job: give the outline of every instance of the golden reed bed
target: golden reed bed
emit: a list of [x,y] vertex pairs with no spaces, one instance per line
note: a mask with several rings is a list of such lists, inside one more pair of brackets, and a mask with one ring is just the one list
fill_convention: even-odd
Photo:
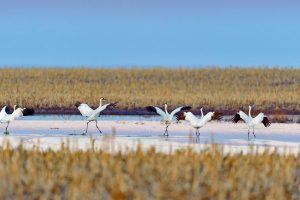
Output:
[[163,68],[141,69],[57,69],[0,69],[0,90],[2,91],[0,95],[0,105],[8,104],[12,105],[16,103],[37,108],[69,108],[73,107],[75,101],[82,101],[93,105],[97,105],[100,97],[105,97],[110,101],[119,101],[119,109],[125,109],[140,108],[149,105],[161,105],[166,102],[172,107],[183,104],[191,105],[195,108],[200,107],[208,107],[220,110],[234,110],[238,109],[242,106],[255,105],[255,110],[264,110],[277,111],[283,109],[300,112],[300,69],[293,69],[265,68],[261,69],[251,68],[223,68],[185,69],[169,69]]
[[220,147],[213,146],[200,154],[190,149],[178,151],[172,154],[159,153],[152,149],[143,152],[140,148],[134,151],[129,151],[122,153],[110,153],[92,150],[71,152],[66,148],[56,151],[25,150],[21,147],[16,149],[0,148],[0,199],[134,199],[298,199],[300,194],[300,155],[284,155],[273,152],[256,153],[254,149],[252,154],[242,154],[224,155]]

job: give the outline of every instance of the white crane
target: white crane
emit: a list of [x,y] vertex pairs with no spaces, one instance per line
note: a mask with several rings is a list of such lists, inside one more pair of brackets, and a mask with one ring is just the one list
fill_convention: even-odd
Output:
[[100,102],[98,107],[99,108],[93,109],[86,104],[84,103],[76,102],[75,105],[78,109],[80,112],[82,116],[87,117],[87,125],[84,133],[82,134],[85,135],[87,134],[88,126],[88,124],[93,121],[97,122],[96,123],[96,127],[99,131],[100,135],[102,133],[98,126],[97,121],[97,117],[99,117],[101,112],[106,109],[110,107],[114,107],[118,102],[110,103],[103,105],[102,106],[102,101],[103,101],[107,100],[104,98],[100,98]]
[[147,106],[146,109],[147,110],[151,112],[154,112],[160,115],[162,118],[161,122],[166,126],[166,128],[164,134],[164,135],[168,136],[168,127],[171,125],[172,121],[173,118],[175,114],[181,111],[188,110],[192,109],[191,108],[190,106],[185,106],[179,107],[174,110],[170,113],[168,113],[167,108],[167,104],[164,104],[164,112],[161,108],[153,106]]
[[16,119],[22,116],[27,116],[32,115],[34,114],[34,110],[30,108],[16,108],[16,105],[14,105],[13,113],[7,106],[5,106],[3,107],[0,113],[0,123],[6,123],[7,125],[4,134],[9,134],[8,129],[9,124]]
[[199,129],[203,127],[206,123],[212,120],[219,120],[223,117],[222,116],[220,113],[214,112],[208,112],[205,116],[203,113],[203,108],[201,108],[201,116],[202,117],[198,118],[191,112],[181,112],[176,115],[177,120],[185,120],[189,122],[192,127],[196,129],[196,136],[200,136],[200,132]]
[[269,127],[271,123],[270,122],[268,118],[262,113],[259,113],[254,119],[251,115],[251,107],[249,104],[249,110],[248,117],[243,111],[239,111],[232,119],[232,122],[236,123],[242,119],[247,125],[248,127],[248,141],[249,139],[249,130],[252,129],[253,129],[253,132],[252,132],[255,138],[256,138],[256,134],[255,136],[254,131],[255,126],[256,126],[262,122],[265,127]]

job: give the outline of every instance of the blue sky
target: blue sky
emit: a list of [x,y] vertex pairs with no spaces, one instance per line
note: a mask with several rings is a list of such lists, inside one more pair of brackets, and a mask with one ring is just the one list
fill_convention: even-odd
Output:
[[262,1],[254,0],[250,1],[238,0],[219,1],[215,0],[207,1],[180,1],[172,0],[159,1],[129,0],[125,1],[109,0],[105,1],[87,0],[48,0],[6,1],[0,0],[0,66],[109,66],[204,66],[211,65],[228,66],[232,65],[237,66],[300,66],[300,2],[268,0]]

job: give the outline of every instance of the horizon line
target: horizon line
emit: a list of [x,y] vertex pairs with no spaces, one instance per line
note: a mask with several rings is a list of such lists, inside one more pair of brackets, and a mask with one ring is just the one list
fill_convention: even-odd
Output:
[[92,69],[99,68],[107,69],[112,68],[118,69],[119,68],[126,69],[135,68],[139,69],[148,68],[173,68],[177,69],[184,68],[192,68],[190,69],[197,68],[293,68],[300,68],[300,64],[299,66],[287,65],[235,65],[192,65],[194,66],[188,65],[75,65],[48,65],[27,65],[22,66],[18,65],[14,66],[7,66],[3,65],[2,67],[0,64],[0,69],[7,69],[12,68],[10,69],[27,68],[57,68],[72,68],[76,69],[77,68],[88,68]]

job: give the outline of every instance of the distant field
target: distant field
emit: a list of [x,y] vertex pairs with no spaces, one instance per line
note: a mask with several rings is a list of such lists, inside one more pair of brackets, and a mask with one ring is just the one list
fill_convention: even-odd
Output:
[[300,69],[282,69],[274,68],[270,69],[266,68],[262,69],[248,68],[244,69],[240,68],[233,68],[177,69],[155,68],[151,69],[0,69],[0,105],[11,104],[17,104],[35,107],[36,108],[72,108],[76,100],[97,106],[100,97],[104,97],[111,101],[119,101],[119,109],[126,109],[141,108],[148,105],[161,105],[166,102],[172,107],[185,104],[191,105],[195,108],[204,107],[214,108],[220,110],[234,110],[249,104],[255,105],[255,110],[266,110],[275,111],[281,109],[300,112]]
[[298,199],[300,192],[300,155],[281,155],[275,152],[271,153],[267,151],[261,154],[254,152],[250,154],[223,155],[221,150],[212,148],[200,153],[189,150],[182,150],[172,154],[158,153],[155,149],[151,149],[146,152],[139,150],[114,154],[91,150],[74,152],[64,149],[55,152],[50,150],[43,152],[37,150],[11,149],[0,149],[0,199],[7,199]]

